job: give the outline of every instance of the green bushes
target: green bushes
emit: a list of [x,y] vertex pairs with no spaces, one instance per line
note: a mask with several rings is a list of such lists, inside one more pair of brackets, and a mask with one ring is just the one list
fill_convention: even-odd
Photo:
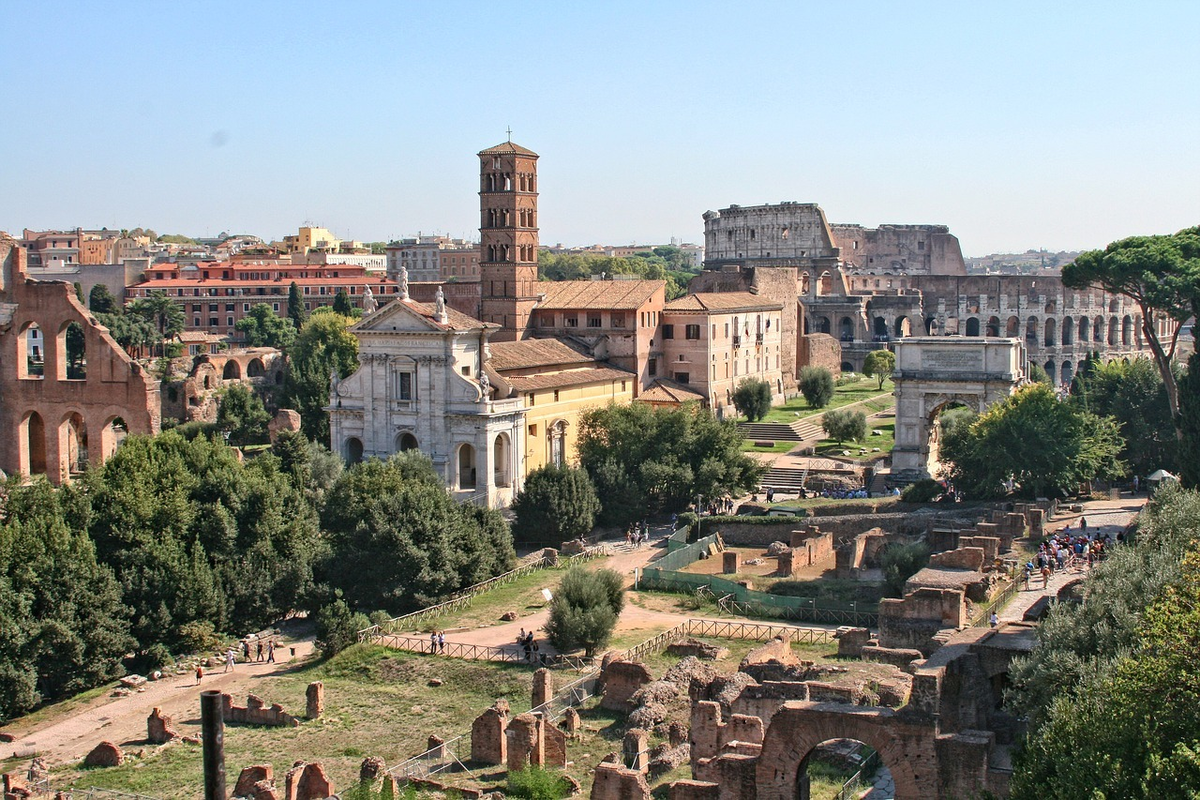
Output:
[[883,574],[885,587],[891,597],[902,597],[905,581],[929,563],[930,549],[923,541],[892,545],[883,551],[880,561]]
[[926,503],[933,502],[944,490],[941,484],[932,478],[926,478],[917,481],[906,487],[901,494],[901,501],[908,503]]
[[508,797],[522,798],[524,800],[561,800],[570,794],[571,784],[565,777],[540,767],[531,766],[524,769],[509,773],[505,792]]

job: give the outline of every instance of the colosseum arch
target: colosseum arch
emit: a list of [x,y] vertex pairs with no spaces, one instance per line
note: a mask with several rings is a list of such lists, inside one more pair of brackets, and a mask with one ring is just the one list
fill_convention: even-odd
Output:
[[765,734],[756,771],[757,797],[761,800],[807,800],[807,762],[813,750],[822,743],[834,739],[853,739],[868,745],[879,753],[882,762],[891,772],[895,788],[895,800],[922,800],[931,796],[929,788],[938,784],[936,730],[932,725],[922,726],[902,723],[891,709],[802,701],[786,702],[774,715]]
[[40,414],[35,411],[30,411],[22,419],[19,425],[19,459],[20,471],[23,476],[29,476],[46,473],[47,467],[47,457],[45,424]]
[[1086,343],[1090,341],[1090,334],[1091,322],[1089,318],[1085,316],[1079,319],[1078,324],[1078,338],[1081,343]]
[[1064,318],[1062,323],[1061,344],[1068,347],[1074,343],[1074,335],[1075,325],[1073,319],[1069,316]]
[[1052,317],[1045,320],[1044,331],[1044,345],[1047,347],[1052,347],[1056,345],[1056,335],[1058,327],[1056,322]]
[[980,320],[976,317],[972,316],[966,320],[965,331],[965,335],[969,337],[976,337],[980,336]]
[[1001,327],[1000,318],[993,316],[988,319],[985,336],[996,338],[1001,336]]
[[1010,316],[1007,321],[1006,325],[1005,334],[1006,338],[1018,338],[1020,334],[1020,319],[1016,316]]
[[1133,341],[1133,321],[1131,315],[1124,315],[1121,325],[1121,342],[1122,346],[1128,347],[1132,345]]

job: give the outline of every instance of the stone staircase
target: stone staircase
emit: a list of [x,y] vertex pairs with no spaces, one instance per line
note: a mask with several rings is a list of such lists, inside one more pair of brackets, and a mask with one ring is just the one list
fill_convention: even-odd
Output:
[[759,485],[761,489],[771,488],[779,492],[792,493],[798,493],[804,484],[806,470],[795,468],[772,466],[762,478]]
[[825,436],[819,422],[814,422],[809,419],[804,419],[786,423],[773,422],[769,423],[740,423],[738,427],[746,439],[752,441],[786,441],[797,442],[819,440]]

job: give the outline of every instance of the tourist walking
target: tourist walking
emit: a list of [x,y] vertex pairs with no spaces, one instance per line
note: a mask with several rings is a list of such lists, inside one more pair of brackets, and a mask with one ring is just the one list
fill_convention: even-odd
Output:
[[445,653],[445,640],[444,631],[439,631],[438,636],[438,647],[440,652]]
[[275,663],[275,658],[274,654],[275,650],[275,644],[273,639],[268,641],[267,648],[268,656],[267,663]]
[[262,640],[260,639],[257,644],[257,653],[256,662],[262,662],[264,657]]
[[204,676],[204,668],[202,664],[198,664],[195,671],[196,685],[200,684]]
[[234,670],[235,664],[235,652],[232,647],[226,652],[225,663],[225,673]]

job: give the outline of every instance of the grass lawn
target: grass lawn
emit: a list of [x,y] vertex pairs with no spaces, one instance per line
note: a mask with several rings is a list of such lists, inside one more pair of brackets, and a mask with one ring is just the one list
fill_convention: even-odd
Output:
[[[881,410],[894,402],[894,398],[890,396],[893,386],[891,381],[885,381],[882,390],[878,388],[878,382],[874,379],[863,379],[836,387],[834,397],[828,406],[822,409],[814,408],[800,395],[790,399],[783,404],[772,408],[761,422],[777,422],[788,423],[832,409],[867,400],[888,392],[888,397],[879,400],[885,404],[880,409],[873,409],[870,413]],[[743,417],[735,421],[745,421]]]
[[774,441],[770,447],[757,446],[754,441],[750,439],[743,440],[742,449],[743,452],[751,452],[781,454],[786,454],[798,446],[801,442],[791,441]]
[[[832,506],[838,506],[837,514],[874,513],[885,513],[895,511],[891,507],[900,501],[897,497],[889,496],[885,497],[865,498],[847,500],[842,500],[819,497],[803,499],[791,499],[772,504],[771,508],[802,508],[809,509]],[[819,515],[814,515],[814,522],[819,523]]]
[[538,612],[546,603],[540,589],[545,588],[555,589],[565,573],[567,568],[559,567],[537,570],[519,577],[511,583],[500,586],[475,596],[469,606],[434,618],[427,618],[421,621],[421,631],[490,627],[494,625],[504,624],[500,618],[506,611],[514,611],[521,616]]
[[[836,442],[830,439],[824,439],[815,447],[815,455],[826,457],[834,456],[857,461],[869,462],[887,458],[891,453],[895,445],[895,422],[893,418],[886,421],[879,421],[870,427],[867,438],[862,442]],[[881,430],[882,436],[870,435],[873,430]],[[876,447],[881,452],[872,452]],[[848,455],[842,452],[849,451]]]

